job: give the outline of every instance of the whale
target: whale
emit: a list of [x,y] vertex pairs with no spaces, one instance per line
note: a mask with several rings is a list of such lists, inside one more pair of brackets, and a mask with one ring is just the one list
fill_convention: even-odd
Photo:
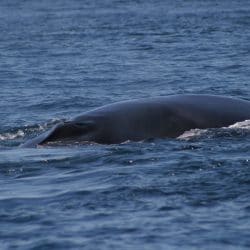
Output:
[[64,122],[60,122],[50,129],[37,136],[25,142],[21,147],[33,147],[51,145],[58,145],[76,143],[86,143],[91,142],[101,144],[117,144],[129,141],[141,141],[149,139],[162,138],[177,138],[185,132],[194,129],[202,129],[226,127],[233,124],[250,119],[250,101],[236,98],[216,95],[192,94],[185,94],[181,95],[174,95],[146,98],[123,101],[110,104],[88,111],[76,117]]

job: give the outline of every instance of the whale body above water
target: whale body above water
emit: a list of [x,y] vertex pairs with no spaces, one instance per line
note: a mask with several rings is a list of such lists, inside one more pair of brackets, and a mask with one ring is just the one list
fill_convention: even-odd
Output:
[[172,95],[170,96],[138,99],[119,102],[103,106],[87,112],[68,121],[59,123],[49,130],[23,144],[24,147],[34,147],[40,145],[49,145],[55,143],[65,144],[79,142],[93,142],[103,144],[115,144],[127,141],[140,141],[153,138],[175,138],[181,135],[186,131],[193,129],[200,129],[226,127],[235,123],[250,119],[250,102],[245,100],[228,97],[213,95]]

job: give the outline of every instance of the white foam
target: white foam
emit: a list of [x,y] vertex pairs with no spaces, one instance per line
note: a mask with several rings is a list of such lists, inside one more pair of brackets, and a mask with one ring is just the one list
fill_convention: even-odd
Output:
[[246,120],[244,121],[235,123],[235,124],[229,126],[228,128],[238,128],[243,129],[250,130],[250,120]]
[[[177,138],[180,139],[188,140],[191,139],[204,135],[208,134],[209,130],[207,129],[192,129],[188,131],[186,131],[181,135]],[[229,131],[239,130],[237,129],[244,131],[250,131],[250,120],[244,120],[246,121],[238,122],[236,123],[227,127],[220,128],[220,130],[225,131]]]
[[27,125],[29,124],[23,125],[25,126],[21,128],[16,131],[10,132],[0,133],[0,141],[11,140],[15,140],[13,139],[25,137],[25,135],[34,133],[38,133],[42,132],[56,124],[62,121],[65,121],[62,119],[54,118],[45,123],[41,124],[33,125]]
[[186,140],[196,137],[198,137],[207,132],[207,130],[205,129],[192,129],[188,131],[186,131],[176,139],[182,139]]
[[17,138],[24,137],[25,134],[24,131],[20,130],[16,131],[18,132],[12,133],[6,133],[0,134],[0,140],[12,140]]

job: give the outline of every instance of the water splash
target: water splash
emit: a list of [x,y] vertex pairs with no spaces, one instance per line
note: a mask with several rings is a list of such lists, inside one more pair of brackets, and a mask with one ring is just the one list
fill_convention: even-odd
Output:
[[206,129],[192,129],[188,131],[186,131],[181,135],[176,139],[179,139],[187,140],[199,137],[207,133],[208,130]]
[[10,132],[5,133],[1,134],[0,135],[0,141],[9,140],[13,140],[17,138],[24,137],[25,135],[24,131],[20,129],[17,131],[12,133]]
[[7,131],[0,133],[0,141],[4,141],[13,140],[26,137],[26,136],[33,135],[37,134],[46,130],[50,128],[56,124],[64,120],[62,119],[60,119],[54,118],[42,124],[40,124],[26,125],[22,127],[12,128],[8,131]]
[[244,121],[235,123],[235,124],[229,126],[228,128],[234,128],[232,129],[237,128],[246,130],[250,130],[250,120],[246,120]]
[[236,123],[227,127],[224,127],[216,129],[212,128],[210,129],[192,129],[188,131],[186,131],[181,135],[176,139],[188,140],[205,136],[206,137],[214,137],[226,135],[228,136],[229,135],[234,136],[232,135],[246,133],[250,132],[250,120],[244,120],[246,121],[238,122]]

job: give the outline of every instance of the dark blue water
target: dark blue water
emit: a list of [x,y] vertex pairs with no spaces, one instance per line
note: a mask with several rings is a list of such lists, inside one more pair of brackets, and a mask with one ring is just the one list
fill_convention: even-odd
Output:
[[51,127],[60,120],[71,118],[93,108],[113,102],[135,98],[185,93],[220,94],[250,100],[250,4],[248,0],[230,1],[226,0],[218,1],[167,1],[162,0],[150,1],[95,0],[91,1],[42,0],[38,1],[24,0],[1,0],[0,5],[0,206],[0,249],[7,249],[250,249],[250,122],[245,122],[229,128],[192,131],[181,138],[115,145],[91,145],[60,147],[44,147],[29,149],[18,148],[19,144]]

